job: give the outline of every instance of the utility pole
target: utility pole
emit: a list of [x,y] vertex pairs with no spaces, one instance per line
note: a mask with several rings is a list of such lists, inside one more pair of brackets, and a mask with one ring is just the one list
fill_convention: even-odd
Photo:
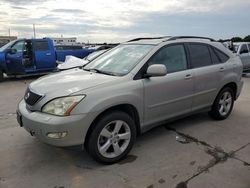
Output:
[[36,38],[36,35],[35,24],[33,24],[33,28],[34,38]]
[[10,28],[8,29],[9,37],[10,39],[11,33]]

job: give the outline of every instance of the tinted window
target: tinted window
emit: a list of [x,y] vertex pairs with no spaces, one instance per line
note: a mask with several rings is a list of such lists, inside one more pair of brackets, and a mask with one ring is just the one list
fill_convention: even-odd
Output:
[[36,41],[34,44],[34,46],[35,50],[40,51],[45,51],[49,50],[48,42],[46,41]]
[[250,51],[250,44],[248,44],[248,47]]
[[246,44],[245,44],[243,45],[242,46],[240,52],[241,53],[248,53],[248,49]]
[[225,54],[219,50],[215,48],[214,49],[216,53],[220,59],[222,63],[224,63],[228,61],[229,57]]
[[16,49],[17,52],[22,52],[24,47],[24,41],[18,41],[18,42],[14,44],[11,48],[12,49]]
[[221,61],[217,54],[215,53],[215,49],[211,47],[210,48],[210,52],[213,64],[217,64],[221,63]]
[[163,48],[150,59],[148,63],[149,65],[156,64],[162,64],[166,66],[168,73],[175,72],[187,69],[187,62],[185,50],[183,45],[172,45],[174,46],[165,47]]
[[202,67],[211,65],[212,63],[208,47],[206,45],[198,44],[190,44],[189,47],[190,56],[191,60],[191,67],[194,68]]

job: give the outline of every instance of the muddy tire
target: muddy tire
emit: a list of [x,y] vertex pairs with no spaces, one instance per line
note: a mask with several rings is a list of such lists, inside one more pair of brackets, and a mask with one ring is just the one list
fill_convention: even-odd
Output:
[[112,112],[108,113],[101,117],[90,134],[89,139],[87,143],[87,150],[92,157],[97,161],[106,164],[112,164],[117,162],[125,158],[129,152],[131,150],[136,138],[136,129],[135,124],[132,118],[126,113],[117,111]]
[[0,81],[1,83],[4,79],[3,71],[0,69]]
[[209,113],[209,114],[213,119],[218,120],[223,120],[227,118],[231,114],[234,104],[234,94],[233,90],[229,87],[226,87],[222,89],[216,98],[213,105],[211,110]]

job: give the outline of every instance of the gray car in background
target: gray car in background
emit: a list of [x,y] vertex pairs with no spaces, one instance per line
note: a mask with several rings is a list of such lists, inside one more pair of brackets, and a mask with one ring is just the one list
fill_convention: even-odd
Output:
[[240,58],[242,62],[243,66],[243,71],[250,71],[250,42],[240,42],[238,43],[234,43],[233,46],[234,44],[234,49],[236,54],[239,55]]
[[18,122],[31,134],[43,142],[57,146],[70,146],[82,144],[95,160],[105,163],[114,163],[124,158],[130,151],[138,135],[170,120],[178,118],[206,110],[214,119],[223,120],[229,116],[233,108],[234,102],[239,96],[243,85],[242,77],[242,64],[239,57],[232,53],[220,43],[208,38],[187,37],[180,37],[138,38],[122,44],[110,50],[101,56],[95,59],[81,69],[73,69],[43,77],[31,83],[27,89],[24,98],[18,105],[17,114]]

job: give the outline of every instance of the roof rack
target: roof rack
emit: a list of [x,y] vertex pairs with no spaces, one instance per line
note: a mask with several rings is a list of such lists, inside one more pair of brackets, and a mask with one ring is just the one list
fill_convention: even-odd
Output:
[[166,40],[166,41],[170,41],[180,39],[204,39],[209,40],[213,42],[215,42],[215,40],[211,38],[205,37],[191,36],[174,36],[176,37],[172,37]]
[[160,39],[170,38],[170,36],[165,36],[161,37],[149,37],[141,38],[137,38],[127,41],[128,42],[132,42],[142,40],[147,40]]

